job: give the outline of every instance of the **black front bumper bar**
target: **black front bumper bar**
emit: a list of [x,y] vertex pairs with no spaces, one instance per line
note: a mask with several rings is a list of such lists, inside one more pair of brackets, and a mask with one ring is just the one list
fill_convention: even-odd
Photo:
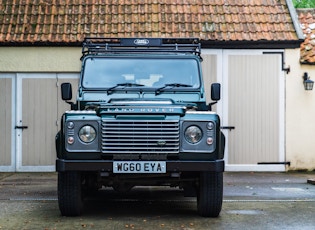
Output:
[[[113,161],[109,160],[74,160],[56,159],[56,172],[76,171],[91,171],[113,172]],[[166,172],[174,172],[193,171],[197,172],[200,171],[219,172],[223,172],[225,167],[224,160],[218,160],[214,161],[166,161]]]

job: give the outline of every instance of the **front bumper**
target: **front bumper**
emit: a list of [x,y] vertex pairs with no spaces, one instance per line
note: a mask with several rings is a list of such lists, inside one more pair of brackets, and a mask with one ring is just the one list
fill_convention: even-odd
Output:
[[[95,171],[108,172],[113,172],[113,160],[73,160],[57,159],[56,162],[56,172],[77,171],[82,171],[91,172]],[[225,167],[224,160],[218,160],[214,161],[166,161],[166,172],[178,172],[191,171],[198,172],[202,171],[215,172],[223,172]]]

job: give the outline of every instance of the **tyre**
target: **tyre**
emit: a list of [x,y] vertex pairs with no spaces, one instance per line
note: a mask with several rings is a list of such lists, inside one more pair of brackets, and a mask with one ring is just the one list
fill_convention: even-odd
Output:
[[77,216],[81,215],[83,208],[82,182],[81,175],[79,172],[59,172],[58,175],[58,202],[60,211],[63,216]]
[[222,208],[223,192],[223,172],[219,172],[215,173],[211,172],[201,172],[200,175],[199,180],[199,184],[197,187],[197,207],[198,213],[200,216],[207,217],[218,217],[220,213]]

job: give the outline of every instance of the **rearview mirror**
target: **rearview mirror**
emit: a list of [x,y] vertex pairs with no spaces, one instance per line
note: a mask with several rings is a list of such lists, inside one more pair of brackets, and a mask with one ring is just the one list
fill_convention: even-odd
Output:
[[72,87],[70,83],[62,83],[61,86],[61,94],[62,100],[68,101],[72,99]]

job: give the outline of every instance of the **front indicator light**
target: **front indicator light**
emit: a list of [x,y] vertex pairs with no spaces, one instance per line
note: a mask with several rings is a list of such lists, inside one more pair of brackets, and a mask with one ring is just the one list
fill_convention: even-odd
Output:
[[195,125],[191,126],[190,125],[187,129],[186,127],[185,134],[185,138],[187,141],[188,142],[192,144],[196,144],[197,143],[201,140],[202,136],[202,131],[198,126],[194,126]]
[[207,125],[207,129],[212,130],[214,127],[214,123],[213,122],[209,122]]
[[70,121],[67,126],[69,130],[70,129],[73,129],[74,127],[74,122]]
[[79,137],[82,142],[89,143],[95,140],[96,136],[96,132],[95,128],[89,125],[85,125],[87,126],[83,126],[79,131]]

